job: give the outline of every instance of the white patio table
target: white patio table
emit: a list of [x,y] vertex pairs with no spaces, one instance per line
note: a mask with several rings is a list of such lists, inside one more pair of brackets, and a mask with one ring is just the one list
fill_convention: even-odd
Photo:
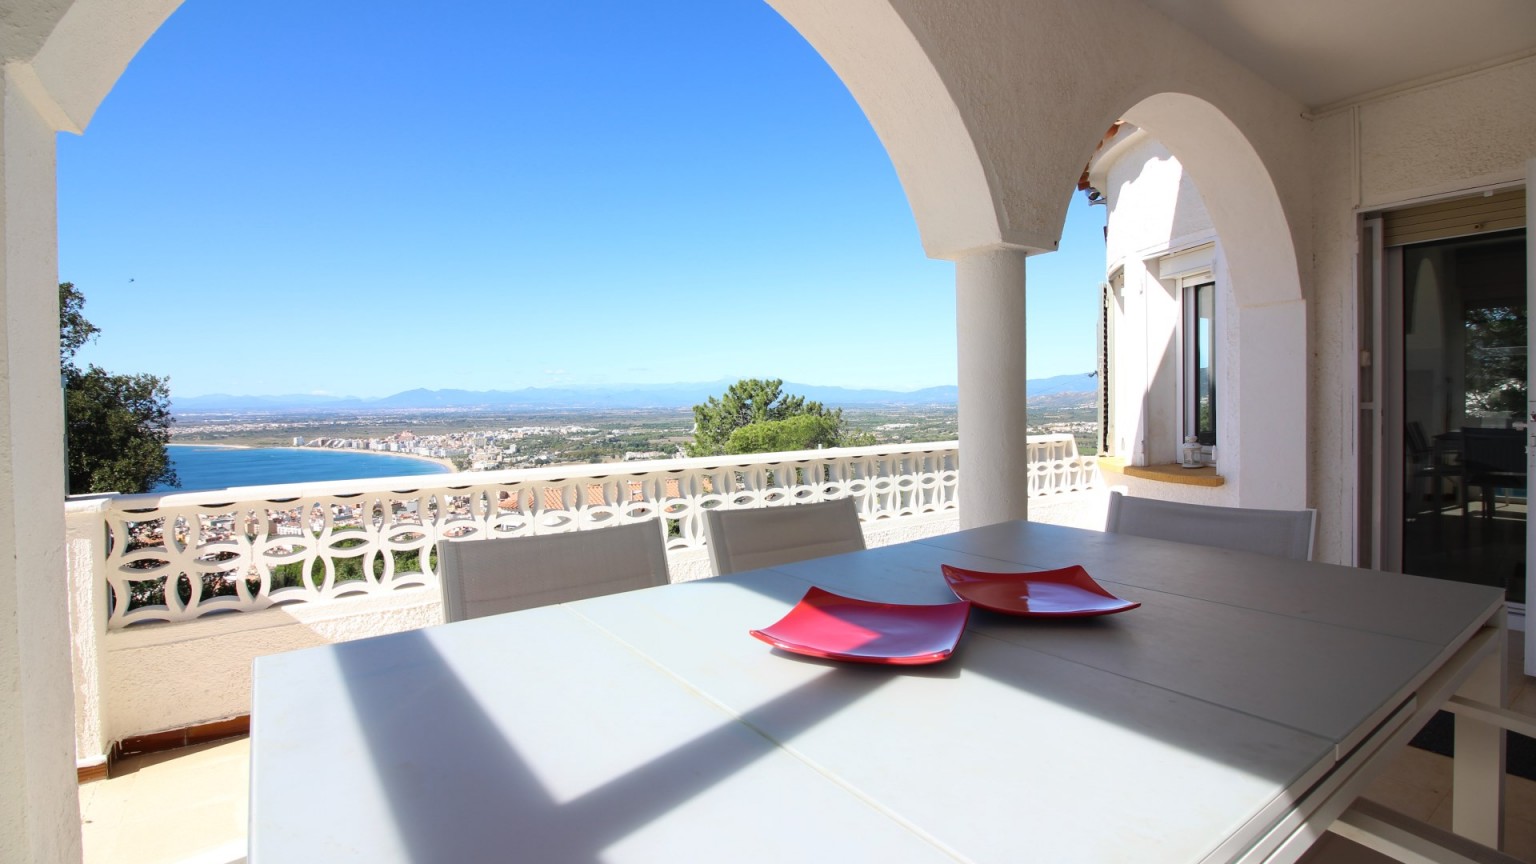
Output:
[[[1503,593],[1489,588],[1017,521],[836,557],[261,658],[254,668],[250,831],[251,864],[524,861],[880,861],[1203,862],[1295,860],[1453,690],[1502,701]],[[1123,614],[1065,621],[1013,618],[977,609],[954,656],[933,666],[872,666],[800,658],[769,648],[746,632],[776,622],[812,584],[870,600],[929,604],[954,600],[938,572],[942,562],[985,571],[1082,565],[1111,591],[1144,605]],[[1458,719],[1457,828],[1465,833],[1496,831],[1500,784],[1497,735],[1481,724]]]

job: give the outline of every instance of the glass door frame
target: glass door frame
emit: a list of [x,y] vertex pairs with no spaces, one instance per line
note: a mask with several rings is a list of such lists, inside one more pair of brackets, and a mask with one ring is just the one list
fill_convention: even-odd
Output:
[[[1524,631],[1524,671],[1528,675],[1536,671],[1536,624],[1526,612],[1536,595],[1536,569],[1533,565],[1529,551],[1536,546],[1536,523],[1528,517],[1526,527],[1527,564],[1526,569],[1526,607],[1518,610],[1518,622]],[[1536,188],[1536,154],[1526,162],[1525,182],[1526,196],[1526,297],[1529,311],[1532,298],[1536,296],[1536,244],[1531,237],[1536,231],[1536,221],[1532,217],[1532,190]],[[1526,464],[1527,476],[1531,476],[1536,465],[1536,440],[1531,437],[1536,434],[1536,393],[1528,385],[1527,416],[1530,420],[1527,429]],[[1528,326],[1527,335],[1527,373],[1529,382],[1529,368],[1536,356],[1536,335]],[[1516,616],[1511,614],[1512,623]]]
[[[1389,291],[1398,289],[1403,283],[1403,246],[1385,247],[1381,217],[1361,217],[1358,225],[1356,309],[1352,345],[1359,364],[1352,434],[1357,456],[1357,493],[1354,497],[1354,564],[1395,573],[1402,571],[1405,403],[1402,394],[1405,373],[1403,358],[1403,303],[1387,303]],[[1536,625],[1527,617],[1526,604],[1506,603],[1512,629],[1524,629],[1525,669],[1536,670]],[[1526,200],[1526,308],[1536,308],[1536,245],[1533,241],[1530,198]],[[1536,473],[1536,388],[1528,389],[1526,448],[1527,476]],[[1528,553],[1525,568],[1526,598],[1536,597],[1536,566]],[[1527,331],[1527,380],[1532,382],[1531,367],[1536,356],[1536,327]],[[1536,549],[1536,519],[1526,519],[1526,550]],[[1536,185],[1536,160],[1527,163],[1527,190]],[[1374,207],[1372,213],[1392,208]]]

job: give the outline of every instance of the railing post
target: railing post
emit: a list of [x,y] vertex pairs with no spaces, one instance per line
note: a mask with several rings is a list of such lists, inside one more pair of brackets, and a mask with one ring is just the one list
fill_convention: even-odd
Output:
[[106,633],[109,610],[106,572],[107,538],[106,516],[114,494],[66,501],[65,507],[65,561],[71,636],[75,715],[75,742],[77,771],[84,773],[104,772],[108,748],[106,706],[102,685]]

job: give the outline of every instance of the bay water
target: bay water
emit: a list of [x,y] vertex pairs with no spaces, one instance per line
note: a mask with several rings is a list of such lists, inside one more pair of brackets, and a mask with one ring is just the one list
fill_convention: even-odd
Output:
[[189,445],[169,445],[167,451],[181,482],[180,487],[158,486],[154,491],[189,491],[272,484],[450,473],[448,468],[435,462],[387,453],[309,448],[241,448]]

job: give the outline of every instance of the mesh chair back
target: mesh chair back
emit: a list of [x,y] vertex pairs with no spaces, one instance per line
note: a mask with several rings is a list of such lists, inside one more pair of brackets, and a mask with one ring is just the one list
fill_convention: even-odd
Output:
[[1474,476],[1486,473],[1505,474],[1524,474],[1526,470],[1525,435],[1524,430],[1463,427],[1462,431],[1463,447],[1463,460],[1468,473]]
[[1292,511],[1221,507],[1129,497],[1112,491],[1105,531],[1253,552],[1297,560],[1311,560],[1317,511],[1310,509]]
[[665,549],[659,518],[648,521],[586,531],[524,537],[477,540],[443,540],[438,543],[438,569],[442,579],[444,619],[451,622],[667,584],[669,580]]
[[715,576],[866,549],[854,500],[845,498],[834,501],[746,510],[710,510],[705,513],[706,542]]

